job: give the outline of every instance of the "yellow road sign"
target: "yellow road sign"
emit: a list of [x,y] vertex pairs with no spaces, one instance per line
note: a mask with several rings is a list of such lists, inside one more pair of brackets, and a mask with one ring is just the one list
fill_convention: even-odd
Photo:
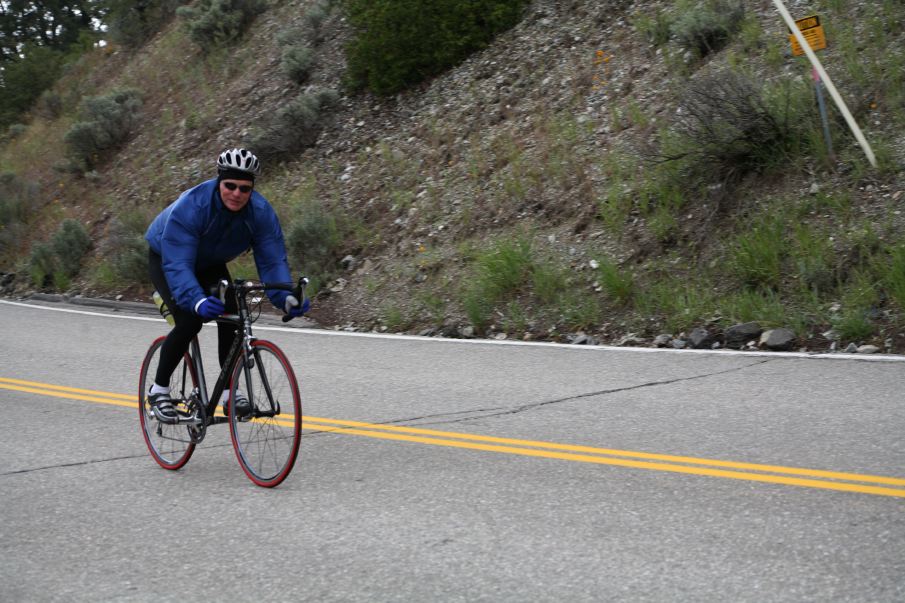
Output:
[[[794,21],[813,51],[824,49],[827,45],[824,31],[817,14]],[[789,37],[792,47],[793,55],[798,56],[805,54],[795,36],[790,34]]]

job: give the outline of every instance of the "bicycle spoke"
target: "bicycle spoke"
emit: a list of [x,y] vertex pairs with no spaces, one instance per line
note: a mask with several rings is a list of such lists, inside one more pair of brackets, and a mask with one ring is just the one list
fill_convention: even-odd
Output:
[[[253,410],[253,418],[244,420],[230,412],[230,423],[233,440],[240,462],[247,475],[257,484],[263,486],[274,486],[281,482],[291,470],[297,454],[301,429],[301,411],[296,382],[288,363],[281,351],[268,342],[256,341],[253,346],[254,368],[249,369],[241,363],[237,365],[233,374],[233,396],[238,388],[248,397]],[[292,415],[276,415],[275,410],[284,408],[291,409]]]

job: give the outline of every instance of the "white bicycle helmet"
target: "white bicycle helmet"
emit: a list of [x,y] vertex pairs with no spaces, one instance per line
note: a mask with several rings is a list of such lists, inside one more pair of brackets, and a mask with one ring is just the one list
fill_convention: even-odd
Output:
[[258,159],[254,154],[247,150],[242,148],[235,148],[224,151],[220,154],[217,160],[217,166],[219,171],[233,170],[248,173],[257,176],[260,172],[260,163]]

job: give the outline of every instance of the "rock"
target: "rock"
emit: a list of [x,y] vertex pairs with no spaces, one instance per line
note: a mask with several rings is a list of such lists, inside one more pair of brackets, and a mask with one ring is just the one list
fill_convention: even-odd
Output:
[[877,353],[881,350],[877,346],[871,345],[862,345],[857,348],[857,353],[862,354],[872,354]]
[[687,346],[687,341],[682,339],[675,339],[670,342],[673,349],[685,349]]
[[673,340],[672,335],[666,334],[661,334],[654,338],[653,343],[654,346],[660,348],[668,347],[671,341]]
[[122,294],[120,294],[115,297],[116,302],[117,301],[123,301],[124,297]]
[[850,343],[845,349],[845,353],[857,353],[858,349],[858,348],[855,343]]
[[418,333],[419,336],[426,337],[430,337],[434,336],[437,332],[437,328],[430,327],[424,329]]
[[796,343],[796,336],[792,330],[784,328],[765,330],[761,335],[759,341],[759,347],[777,351],[787,351],[792,349]]
[[689,342],[692,349],[709,349],[715,340],[714,335],[705,329],[699,327],[692,330],[689,336]]
[[349,271],[353,270],[357,267],[358,263],[357,259],[351,255],[346,255],[340,262],[343,269]]
[[634,333],[629,333],[624,337],[617,342],[617,346],[638,346],[643,345],[647,342],[645,339],[638,336]]
[[466,326],[460,330],[460,335],[464,338],[474,338],[475,334],[474,333],[474,327],[470,326]]
[[595,338],[583,333],[579,333],[569,342],[574,345],[598,345],[599,343]]
[[728,328],[724,334],[724,343],[727,347],[735,349],[740,349],[752,340],[757,340],[763,330],[757,322],[749,322],[735,325]]

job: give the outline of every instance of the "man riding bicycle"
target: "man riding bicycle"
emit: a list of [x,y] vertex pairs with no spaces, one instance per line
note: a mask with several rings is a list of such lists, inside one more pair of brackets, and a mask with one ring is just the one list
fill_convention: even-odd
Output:
[[[203,182],[184,192],[155,218],[144,235],[149,244],[149,271],[151,281],[171,311],[175,324],[162,346],[158,368],[147,398],[152,410],[160,421],[173,422],[179,419],[169,389],[170,377],[204,323],[226,312],[236,313],[235,300],[227,299],[226,304],[207,291],[223,279],[231,281],[226,264],[250,248],[253,252],[258,275],[263,282],[290,282],[291,278],[280,222],[270,203],[254,189],[255,179],[260,174],[260,163],[257,157],[246,149],[225,150],[217,159],[218,177]],[[300,300],[284,290],[267,290],[271,302],[289,316],[297,318],[309,310],[309,299]],[[218,323],[218,347],[221,366],[226,361],[237,327],[231,324]],[[249,412],[248,399],[238,391],[234,403],[237,416]],[[227,403],[228,392],[224,392],[221,402]]]

